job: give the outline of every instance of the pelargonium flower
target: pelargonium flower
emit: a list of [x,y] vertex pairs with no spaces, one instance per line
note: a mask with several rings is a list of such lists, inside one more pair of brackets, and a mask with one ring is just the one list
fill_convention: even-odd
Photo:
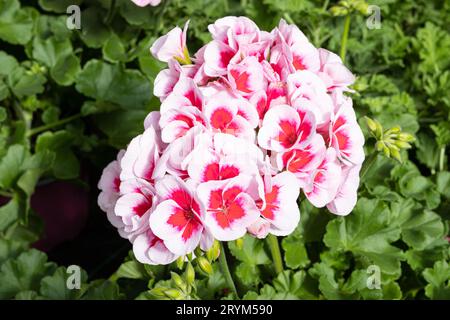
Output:
[[160,4],[161,2],[161,0],[131,0],[137,5],[143,7],[148,5],[152,6],[156,6]]
[[295,231],[300,220],[300,211],[297,203],[300,192],[313,205],[339,215],[348,215],[356,204],[360,170],[364,157],[364,138],[357,121],[351,98],[347,95],[355,78],[337,55],[313,45],[297,26],[287,24],[283,19],[271,32],[261,31],[254,22],[245,17],[224,17],[208,27],[213,39],[191,56],[187,48],[187,22],[183,30],[177,27],[154,42],[150,50],[154,57],[168,65],[155,78],[153,94],[161,100],[160,110],[152,112],[145,119],[143,133],[132,139],[127,148],[119,153],[118,158],[105,168],[99,184],[101,191],[98,202],[120,234],[133,243],[133,251],[140,262],[150,264],[167,264],[196,250],[208,250],[214,240],[227,241],[238,239],[246,234],[262,239],[268,235],[285,236]]

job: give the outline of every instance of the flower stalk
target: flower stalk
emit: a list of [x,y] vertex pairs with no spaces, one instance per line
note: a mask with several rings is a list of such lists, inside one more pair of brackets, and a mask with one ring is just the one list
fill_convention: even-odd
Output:
[[267,241],[269,245],[272,257],[274,264],[275,270],[277,274],[282,273],[284,270],[280,249],[277,237],[271,234],[269,234],[267,238]]
[[220,249],[219,262],[222,273],[228,286],[232,291],[237,299],[239,299],[239,296],[235,285],[231,274],[229,269],[225,251],[225,248],[222,242],[220,242]]

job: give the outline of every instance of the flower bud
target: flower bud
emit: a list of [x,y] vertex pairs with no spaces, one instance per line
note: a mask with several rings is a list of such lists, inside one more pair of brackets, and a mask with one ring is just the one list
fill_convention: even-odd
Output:
[[183,279],[182,280],[181,276],[174,272],[171,272],[171,274],[172,280],[177,287],[182,290],[186,290],[187,286]]
[[242,249],[243,247],[243,238],[239,238],[235,240],[235,243],[238,249]]
[[209,261],[214,261],[219,257],[220,251],[220,245],[218,241],[216,239],[213,243],[213,244],[210,249],[206,252],[206,256]]
[[183,297],[183,293],[179,290],[177,289],[169,288],[164,291],[164,293],[168,298],[177,300],[182,298]]
[[391,146],[390,151],[391,156],[397,160],[401,163],[402,161],[400,152],[398,148],[394,146]]
[[210,275],[214,272],[213,271],[212,267],[209,261],[204,257],[198,257],[197,259],[198,265],[201,269],[209,275]]
[[399,140],[395,140],[394,144],[401,149],[407,149],[411,148],[411,145],[407,142],[406,142]]
[[156,287],[150,290],[151,295],[152,295],[157,298],[164,298],[166,297],[165,292],[168,288],[164,287]]
[[187,265],[185,273],[185,278],[188,285],[192,285],[194,283],[195,279],[195,271],[191,263],[189,262]]
[[182,257],[179,257],[176,261],[177,268],[181,270],[183,269],[185,257],[184,256],[180,256]]
[[415,137],[412,135],[408,133],[402,132],[398,135],[399,140],[407,142],[411,142],[415,141]]
[[376,131],[377,127],[377,125],[375,121],[370,118],[366,116],[363,118],[365,118],[367,125],[371,131]]

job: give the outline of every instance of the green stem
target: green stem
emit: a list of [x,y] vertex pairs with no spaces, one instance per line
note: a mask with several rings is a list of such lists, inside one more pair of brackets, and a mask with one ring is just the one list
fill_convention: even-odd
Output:
[[83,116],[80,114],[75,114],[75,115],[59,120],[49,124],[34,128],[28,131],[27,136],[28,137],[30,137],[37,134],[50,129],[63,125],[79,118]]
[[233,292],[238,300],[239,296],[235,285],[229,269],[226,257],[225,248],[222,242],[220,242],[220,250],[219,261],[220,267],[225,278],[226,282],[229,287]]
[[289,14],[290,13],[284,13],[283,15],[286,21],[290,24],[295,24],[295,23],[292,18]]
[[271,253],[274,264],[275,270],[277,274],[281,273],[284,271],[281,253],[277,237],[271,234],[267,237],[267,239]]
[[368,171],[375,161],[377,157],[378,153],[376,150],[373,150],[371,154],[366,158],[363,164],[360,174],[360,178],[362,181],[364,177]]
[[443,171],[444,169],[445,152],[446,148],[444,145],[443,148],[442,146],[440,150],[439,165],[439,171]]
[[342,60],[343,64],[345,62],[346,52],[347,43],[349,32],[351,19],[350,14],[347,14],[344,24],[344,29],[341,40],[341,45],[340,56]]

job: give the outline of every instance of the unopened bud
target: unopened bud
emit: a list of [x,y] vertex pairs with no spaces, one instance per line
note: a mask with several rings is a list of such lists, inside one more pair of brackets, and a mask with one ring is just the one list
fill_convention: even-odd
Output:
[[401,163],[402,161],[400,152],[398,148],[393,148],[396,146],[391,146],[390,151],[391,154],[393,158],[394,158],[400,162]]
[[398,139],[402,141],[408,142],[412,142],[415,141],[415,137],[412,135],[408,133],[403,132],[399,134]]
[[185,273],[185,278],[188,285],[192,285],[194,283],[195,279],[195,271],[191,263],[189,262],[187,265]]
[[235,240],[235,243],[238,249],[242,249],[243,247],[243,238],[239,238]]
[[184,256],[180,256],[182,257],[179,257],[176,261],[177,268],[181,270],[183,269],[185,257]]
[[177,289],[170,288],[166,290],[165,289],[164,293],[168,298],[173,299],[181,299],[183,295],[181,291]]
[[164,287],[156,287],[152,289],[151,288],[150,292],[152,295],[158,298],[162,298],[166,297],[165,292],[168,288]]
[[208,274],[210,275],[214,272],[213,271],[212,267],[209,261],[204,257],[198,257],[197,260],[199,268]]
[[184,281],[181,277],[181,276],[174,272],[171,272],[172,281],[173,281],[176,286],[180,289],[184,291],[187,287],[185,282]]
[[402,141],[400,140],[396,140],[394,143],[395,145],[401,149],[407,149],[411,148],[411,145],[407,142]]
[[377,127],[377,125],[374,120],[373,120],[370,118],[366,116],[365,118],[367,125],[371,131],[376,131]]
[[220,245],[218,241],[216,239],[213,243],[213,244],[210,249],[206,252],[206,255],[209,261],[214,261],[219,257],[220,253]]

